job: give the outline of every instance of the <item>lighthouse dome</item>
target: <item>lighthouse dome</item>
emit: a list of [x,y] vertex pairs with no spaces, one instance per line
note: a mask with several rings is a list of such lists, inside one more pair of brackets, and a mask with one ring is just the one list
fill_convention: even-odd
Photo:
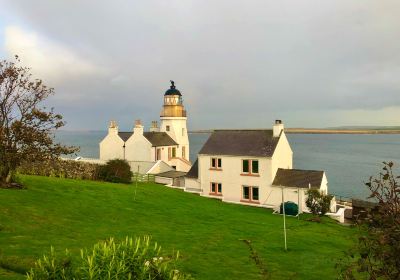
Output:
[[165,92],[164,96],[171,95],[175,95],[182,96],[179,90],[177,89],[176,88],[174,84],[174,81],[171,80],[171,84],[170,89],[169,89]]

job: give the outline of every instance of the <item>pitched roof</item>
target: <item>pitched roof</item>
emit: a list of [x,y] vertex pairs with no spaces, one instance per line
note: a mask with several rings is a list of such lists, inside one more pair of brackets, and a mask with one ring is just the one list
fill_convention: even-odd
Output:
[[318,189],[320,188],[322,182],[324,171],[307,170],[291,169],[283,169],[279,168],[276,174],[272,185],[277,186],[293,187],[300,188],[309,188],[309,183],[311,186],[311,188]]
[[[174,146],[179,145],[165,132],[144,132],[143,134],[146,139],[153,145],[151,146]],[[118,136],[125,142],[133,135],[133,132],[118,132]]]
[[144,132],[143,134],[146,138],[152,145],[153,146],[172,146],[179,145],[165,132]]
[[249,156],[255,156],[272,157],[273,154],[279,139],[279,137],[273,137],[273,130],[216,130],[211,135],[198,154],[226,155]]
[[185,177],[190,178],[198,178],[198,159],[196,159],[196,160],[189,171],[188,172]]
[[185,176],[186,172],[177,171],[173,170],[169,171],[168,171],[156,174],[154,175],[156,176],[170,178],[176,178]]
[[118,136],[125,142],[131,137],[132,134],[133,136],[133,132],[118,132]]

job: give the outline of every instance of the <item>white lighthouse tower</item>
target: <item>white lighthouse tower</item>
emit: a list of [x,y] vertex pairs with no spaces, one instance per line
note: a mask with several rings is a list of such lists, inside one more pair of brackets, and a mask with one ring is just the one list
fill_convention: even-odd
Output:
[[182,99],[182,95],[179,90],[175,86],[174,81],[171,81],[170,89],[167,90],[164,95],[164,103],[163,108],[161,112],[160,119],[160,132],[166,132],[178,145],[176,153],[176,157],[184,160],[185,161],[189,162],[189,142],[187,128],[187,115],[183,105]]

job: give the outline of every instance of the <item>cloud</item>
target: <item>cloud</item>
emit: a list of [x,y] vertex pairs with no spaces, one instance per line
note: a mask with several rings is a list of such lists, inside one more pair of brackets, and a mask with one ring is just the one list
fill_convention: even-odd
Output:
[[59,44],[41,36],[34,32],[28,32],[17,26],[7,26],[5,29],[5,49],[9,56],[18,55],[21,59],[22,63],[30,67],[35,76],[45,80],[54,85],[62,83],[66,83],[70,80],[83,79],[89,76],[102,75],[106,72],[103,68],[88,60],[63,45]]
[[211,2],[191,0],[144,1],[53,1],[49,0],[23,1],[3,0],[4,11],[24,28],[10,28],[9,50],[26,53],[25,61],[55,84],[57,93],[54,101],[74,128],[104,128],[110,118],[121,120],[119,125],[130,128],[133,119],[140,118],[148,122],[158,117],[163,95],[172,78],[182,93],[192,128],[223,127],[268,127],[275,118],[282,119],[291,126],[333,126],[335,121],[343,125],[370,122],[380,119],[387,124],[400,124],[400,119],[382,118],[379,114],[391,115],[400,105],[400,37],[399,0],[364,0],[331,1],[309,0],[301,1],[282,0],[236,1],[224,0]]

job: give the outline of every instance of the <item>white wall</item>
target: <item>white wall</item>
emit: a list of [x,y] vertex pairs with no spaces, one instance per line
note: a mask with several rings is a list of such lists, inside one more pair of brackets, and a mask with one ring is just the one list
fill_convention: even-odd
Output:
[[[292,169],[293,167],[293,152],[288,141],[284,131],[282,131],[281,135],[272,157],[272,168],[271,173],[273,178],[274,178],[278,169],[279,168],[288,169]],[[273,179],[272,178],[271,183],[272,183]]]
[[[201,183],[202,193],[203,196],[209,196],[211,182],[222,183],[222,199],[225,201],[230,201],[239,202],[242,198],[242,187],[243,185],[259,187],[259,201],[262,205],[266,199],[267,191],[268,186],[271,184],[271,163],[270,159],[266,158],[249,157],[245,156],[241,157],[233,156],[220,156],[198,155],[199,165],[199,178]],[[259,162],[259,176],[242,176],[242,159],[257,159]],[[211,157],[218,157],[222,159],[222,171],[210,170],[210,165]]]
[[110,133],[100,142],[99,146],[100,150],[100,158],[101,160],[122,159],[124,158],[124,152],[123,148],[124,142],[116,133]]
[[155,176],[155,182],[161,184],[168,185],[172,185],[173,181],[173,179],[171,178],[162,177],[158,176]]
[[197,178],[187,178],[185,177],[184,179],[185,191],[192,191],[196,190],[201,191],[201,187],[200,182]]
[[129,161],[154,161],[154,155],[152,155],[153,150],[152,147],[151,143],[143,136],[144,135],[139,133],[135,133],[126,141],[125,146],[126,146],[125,151],[125,159]]
[[[189,148],[190,150],[187,128],[187,117],[160,117],[160,131],[165,132],[178,144],[176,156],[178,157],[182,157],[182,147],[185,146],[185,159],[189,161]],[[167,131],[165,127],[170,126],[170,131]],[[182,129],[185,131],[182,133]]]

